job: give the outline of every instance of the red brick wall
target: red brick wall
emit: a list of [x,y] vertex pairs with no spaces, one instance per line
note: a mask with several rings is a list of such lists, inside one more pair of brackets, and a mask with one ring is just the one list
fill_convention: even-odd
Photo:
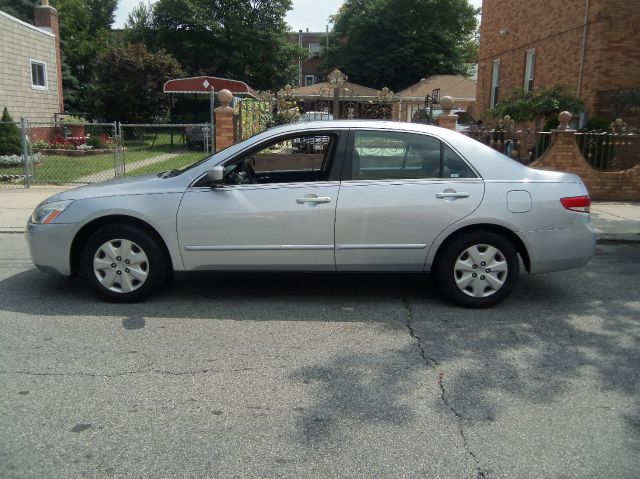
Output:
[[[577,91],[578,87],[586,0],[539,0],[535,2],[527,2],[520,0],[484,0],[482,21],[480,31],[480,44],[477,101],[478,112],[481,117],[489,107],[493,59],[501,58],[500,98],[508,98],[515,88],[523,89],[526,51],[531,48],[536,48],[534,87],[565,84]],[[587,43],[581,91],[581,96],[591,116],[599,114],[597,106],[598,92],[617,89],[640,88],[640,2],[636,0],[589,0],[589,9]]]
[[583,156],[577,145],[573,131],[554,131],[552,139],[552,144],[545,154],[530,166],[536,168],[574,173],[580,176],[587,187],[592,199],[597,200],[622,201],[640,201],[640,164],[630,169],[618,172],[603,172],[592,169]]
[[31,142],[44,141],[48,143],[53,142],[58,134],[62,134],[61,129],[51,126],[45,127],[31,127]]

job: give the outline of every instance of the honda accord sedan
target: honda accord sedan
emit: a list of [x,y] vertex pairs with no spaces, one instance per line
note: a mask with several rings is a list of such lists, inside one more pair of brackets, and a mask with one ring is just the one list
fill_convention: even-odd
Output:
[[[514,289],[521,267],[532,274],[582,267],[595,253],[595,236],[589,220],[590,196],[577,175],[528,168],[462,134],[437,127],[394,122],[348,121],[295,123],[270,129],[185,168],[148,176],[130,177],[73,189],[48,198],[35,209],[25,230],[33,262],[40,270],[67,276],[81,275],[101,297],[113,301],[138,301],[150,295],[173,273],[209,270],[288,271],[431,272],[446,297],[465,307],[488,307],[504,299]],[[293,145],[317,137],[329,139],[324,150],[301,154]]]

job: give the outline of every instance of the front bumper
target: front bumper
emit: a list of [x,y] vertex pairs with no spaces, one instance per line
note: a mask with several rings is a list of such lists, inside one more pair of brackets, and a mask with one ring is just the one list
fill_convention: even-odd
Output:
[[25,235],[30,251],[31,258],[35,266],[43,272],[57,274],[65,276],[71,276],[71,260],[70,255],[72,242],[76,232],[77,225],[73,224],[51,224],[41,225],[28,222],[26,228]]
[[569,228],[525,232],[520,234],[528,250],[531,265],[531,273],[544,273],[582,267],[589,261],[596,251],[596,235],[590,223],[588,214],[577,214],[579,215]]

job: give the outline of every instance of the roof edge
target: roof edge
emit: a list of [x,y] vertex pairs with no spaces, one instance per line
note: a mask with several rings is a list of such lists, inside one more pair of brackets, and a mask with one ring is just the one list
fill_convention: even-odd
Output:
[[27,27],[43,34],[50,37],[55,38],[54,34],[41,29],[33,25],[23,21],[1,10],[0,11],[0,16],[3,16],[23,26]]

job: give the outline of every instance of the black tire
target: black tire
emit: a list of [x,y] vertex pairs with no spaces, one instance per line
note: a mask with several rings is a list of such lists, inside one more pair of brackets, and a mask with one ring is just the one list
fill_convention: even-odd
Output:
[[[519,264],[517,252],[512,243],[501,235],[486,231],[476,231],[456,238],[444,246],[435,269],[436,277],[439,286],[446,297],[460,306],[471,308],[483,308],[490,307],[500,302],[510,294],[515,286],[519,272]],[[487,264],[481,264],[489,257],[494,258]],[[494,270],[490,270],[492,265],[496,265]],[[465,286],[466,281],[471,282]],[[472,255],[476,256],[475,261]]]
[[[81,259],[81,265],[84,276],[93,290],[102,298],[114,302],[136,302],[144,299],[157,289],[166,281],[168,262],[164,252],[157,240],[141,229],[130,225],[110,225],[102,228],[91,235],[84,247]],[[115,252],[127,246],[130,250],[129,259],[119,256],[113,258],[104,253],[112,246]],[[100,268],[104,262],[111,262],[112,271],[108,266]],[[111,284],[111,288],[107,287],[102,283]]]

